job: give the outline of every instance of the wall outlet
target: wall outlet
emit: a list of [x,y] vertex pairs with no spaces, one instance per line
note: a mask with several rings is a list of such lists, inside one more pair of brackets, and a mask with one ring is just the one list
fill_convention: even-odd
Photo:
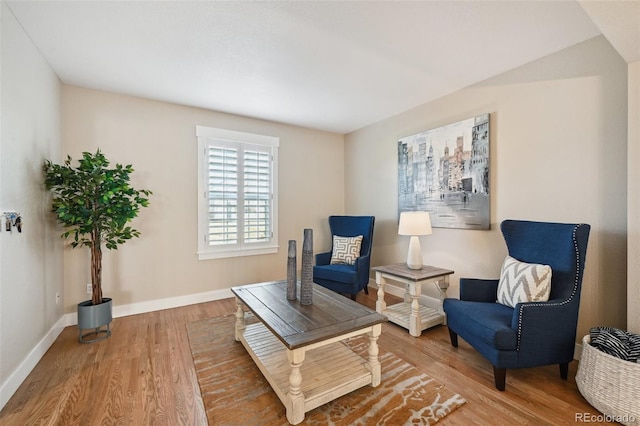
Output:
[[59,304],[61,299],[60,293],[58,292],[56,292],[55,297],[56,297],[55,301],[56,299],[56,304]]
[[89,283],[87,285],[87,294],[91,294],[92,292],[92,285],[93,284]]

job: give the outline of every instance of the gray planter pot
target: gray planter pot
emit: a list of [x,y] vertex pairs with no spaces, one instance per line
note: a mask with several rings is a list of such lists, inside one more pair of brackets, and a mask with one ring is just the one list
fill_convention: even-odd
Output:
[[[102,340],[107,338],[111,335],[110,326],[112,319],[112,298],[103,298],[103,303],[97,305],[93,305],[91,299],[77,304],[78,325],[79,333],[79,341],[82,343],[90,343]],[[93,330],[84,334],[83,330]],[[86,339],[92,336],[95,338]],[[106,325],[106,328],[101,328]]]

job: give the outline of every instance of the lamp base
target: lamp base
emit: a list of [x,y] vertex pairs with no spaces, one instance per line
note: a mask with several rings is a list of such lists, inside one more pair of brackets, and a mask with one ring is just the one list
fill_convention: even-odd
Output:
[[419,240],[417,236],[411,236],[407,258],[407,266],[409,269],[418,270],[422,269],[423,265],[421,248]]

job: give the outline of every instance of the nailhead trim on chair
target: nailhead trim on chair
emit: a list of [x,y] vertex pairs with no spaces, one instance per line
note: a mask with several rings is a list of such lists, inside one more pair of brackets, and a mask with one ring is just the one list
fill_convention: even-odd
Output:
[[557,306],[561,306],[568,303],[572,300],[576,293],[578,288],[578,281],[580,274],[580,261],[581,261],[576,238],[576,233],[579,227],[585,224],[577,224],[574,228],[572,235],[573,242],[576,256],[576,270],[578,273],[575,278],[574,285],[572,292],[570,297],[561,302],[549,304],[550,303],[538,303],[524,304],[520,306],[518,320],[518,334],[516,350],[519,351],[520,349],[521,338],[522,318],[523,312],[525,308],[532,307]]

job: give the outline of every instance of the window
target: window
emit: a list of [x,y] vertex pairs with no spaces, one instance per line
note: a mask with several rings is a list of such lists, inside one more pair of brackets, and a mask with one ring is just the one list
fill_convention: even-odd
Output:
[[279,138],[200,126],[195,126],[199,152],[198,183],[198,254],[200,260],[272,253],[277,253],[277,152],[279,144]]

